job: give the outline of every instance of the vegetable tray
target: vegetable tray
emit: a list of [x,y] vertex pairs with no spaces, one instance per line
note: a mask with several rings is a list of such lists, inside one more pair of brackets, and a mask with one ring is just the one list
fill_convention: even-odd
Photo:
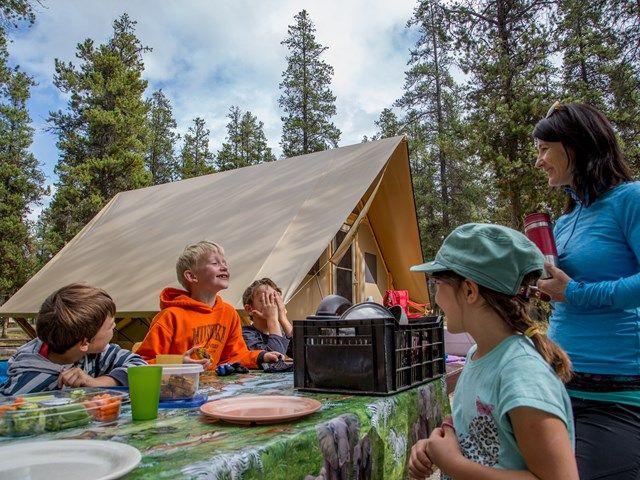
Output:
[[109,423],[117,420],[120,414],[122,403],[128,401],[128,392],[98,388],[76,388],[56,391],[42,392],[17,396],[0,397],[0,436],[23,436],[55,431],[88,425],[92,422]]

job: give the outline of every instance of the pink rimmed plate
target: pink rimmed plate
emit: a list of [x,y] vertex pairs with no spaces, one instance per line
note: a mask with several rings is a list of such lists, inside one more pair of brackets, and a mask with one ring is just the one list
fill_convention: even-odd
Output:
[[200,410],[204,415],[232,423],[248,425],[253,424],[261,424],[280,423],[298,419],[318,411],[322,405],[319,401],[310,398],[293,396],[283,396],[266,395],[262,396],[239,396],[211,401],[201,406]]

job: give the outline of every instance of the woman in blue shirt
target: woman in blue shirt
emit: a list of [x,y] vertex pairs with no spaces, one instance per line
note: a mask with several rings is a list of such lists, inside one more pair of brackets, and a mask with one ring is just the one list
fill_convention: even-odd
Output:
[[536,125],[533,134],[538,150],[537,166],[546,172],[550,186],[563,188],[569,196],[564,213],[556,222],[554,234],[558,251],[558,267],[547,266],[552,278],[538,281],[538,287],[555,301],[548,334],[569,354],[575,372],[567,387],[572,400],[576,433],[576,454],[581,479],[640,479],[640,182],[632,181],[631,171],[623,159],[613,130],[607,119],[594,108],[583,104],[561,104],[556,101],[545,118]]

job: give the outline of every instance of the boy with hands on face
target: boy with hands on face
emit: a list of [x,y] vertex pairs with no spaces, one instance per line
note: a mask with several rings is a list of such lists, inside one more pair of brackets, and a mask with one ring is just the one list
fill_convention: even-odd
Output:
[[253,282],[245,291],[243,295],[244,308],[252,321],[252,325],[243,325],[243,336],[248,349],[263,349],[269,351],[278,352],[285,355],[290,348],[293,329],[291,322],[287,319],[287,312],[282,297],[282,293],[275,283],[270,278],[263,278]]

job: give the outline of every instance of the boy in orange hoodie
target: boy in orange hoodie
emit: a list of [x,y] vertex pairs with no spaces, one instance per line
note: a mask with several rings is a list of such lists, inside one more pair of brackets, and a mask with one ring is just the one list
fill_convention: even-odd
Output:
[[[213,242],[203,241],[186,248],[177,261],[176,268],[178,280],[187,291],[169,287],[164,289],[160,295],[161,310],[153,320],[148,332],[136,353],[148,361],[153,362],[157,354],[183,354],[185,363],[200,363],[206,367],[214,367],[220,364],[239,362],[247,368],[260,368],[263,363],[273,363],[278,361],[281,356],[278,352],[266,352],[262,350],[250,351],[243,340],[240,317],[233,306],[224,302],[218,294],[221,290],[228,288],[230,276],[222,247]],[[199,352],[206,353],[195,359],[191,357]]]

